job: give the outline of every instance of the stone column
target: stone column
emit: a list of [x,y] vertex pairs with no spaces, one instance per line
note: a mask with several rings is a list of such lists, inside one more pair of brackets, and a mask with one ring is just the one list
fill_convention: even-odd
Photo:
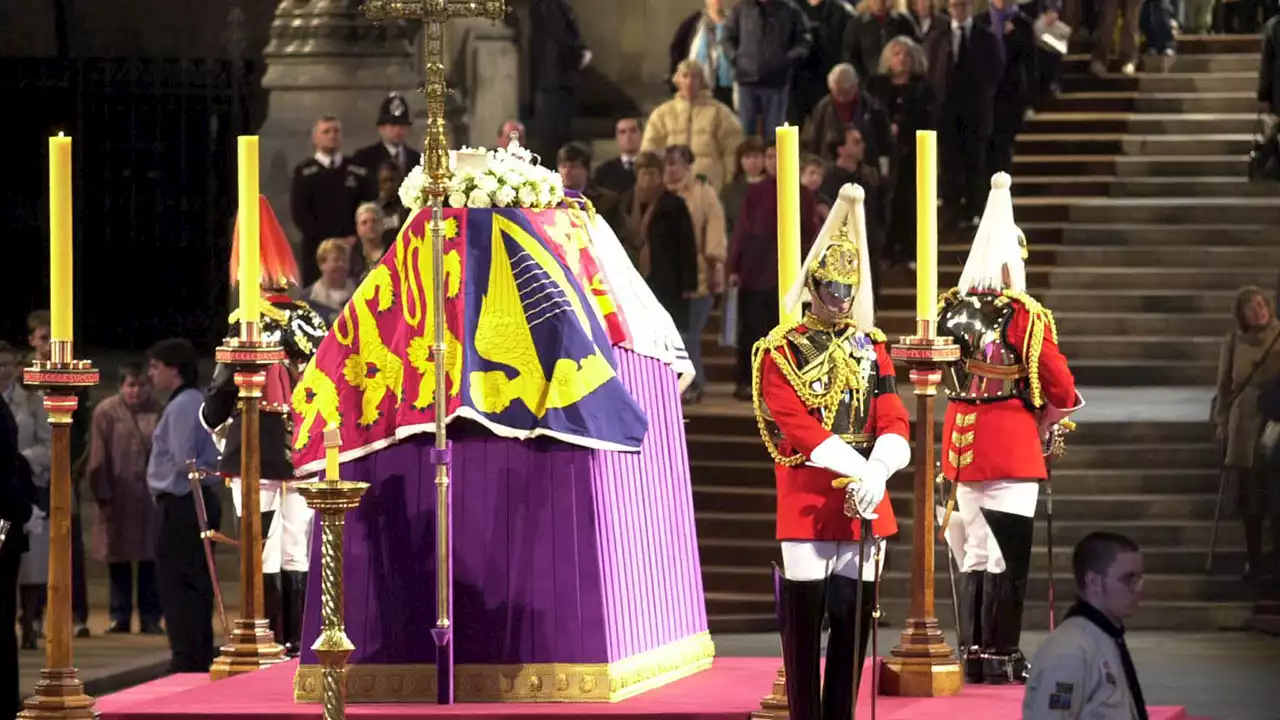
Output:
[[452,20],[446,27],[446,51],[450,62],[449,73],[451,86],[456,85],[455,94],[462,102],[465,116],[459,125],[465,126],[465,135],[454,135],[455,144],[491,148],[495,145],[499,126],[505,121],[519,116],[520,71],[519,64],[520,59],[514,31],[506,25],[483,19]]
[[[413,29],[403,21],[378,25],[369,22],[359,10],[360,0],[280,0],[264,55],[267,65],[262,86],[269,91],[267,119],[259,131],[262,157],[262,192],[269,198],[286,231],[296,244],[299,235],[290,217],[288,199],[293,168],[312,153],[309,133],[316,118],[333,114],[344,122],[343,152],[347,155],[377,139],[375,123],[379,103],[390,91],[402,92],[416,117],[425,111],[425,100],[417,90],[421,85],[421,68],[412,51]],[[414,130],[424,128],[419,119]],[[420,138],[411,144],[421,146]]]

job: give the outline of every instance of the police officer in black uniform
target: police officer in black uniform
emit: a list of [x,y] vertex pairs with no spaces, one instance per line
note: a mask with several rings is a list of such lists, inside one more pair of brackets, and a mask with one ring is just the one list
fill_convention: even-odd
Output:
[[406,144],[406,137],[412,124],[407,103],[401,95],[393,92],[381,104],[377,120],[378,141],[357,151],[352,158],[352,162],[368,170],[370,178],[364,199],[369,202],[378,198],[378,171],[385,164],[390,163],[398,167],[401,179],[421,162],[421,153]]
[[341,154],[341,123],[336,117],[326,116],[319,119],[314,126],[312,139],[315,153],[296,167],[292,179],[290,198],[291,218],[301,233],[301,257],[302,287],[308,287],[320,278],[315,252],[323,241],[330,238],[349,238],[354,244],[356,233],[355,212],[365,195],[370,176],[377,173]]

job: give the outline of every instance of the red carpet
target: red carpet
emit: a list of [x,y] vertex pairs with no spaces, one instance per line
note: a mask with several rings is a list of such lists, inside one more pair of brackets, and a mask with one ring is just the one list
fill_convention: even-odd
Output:
[[[352,705],[347,708],[348,717],[373,717],[400,720],[471,717],[513,720],[559,716],[600,720],[630,717],[669,720],[745,720],[771,686],[780,662],[778,658],[719,658],[712,669],[632,699],[614,704],[530,704],[526,705],[460,704],[445,708],[428,705]],[[211,684],[206,675],[176,675],[98,699],[101,720],[172,720],[220,718],[235,720],[313,720],[321,714],[318,704],[297,705],[292,701],[292,678],[296,663],[287,663],[268,670]],[[948,720],[1014,720],[1021,717],[1022,687],[972,686],[959,697],[935,699],[881,698],[877,712],[878,720],[909,720],[944,717]],[[1188,720],[1183,708],[1150,708],[1150,720]],[[865,689],[857,708],[860,717],[869,717],[869,694]]]

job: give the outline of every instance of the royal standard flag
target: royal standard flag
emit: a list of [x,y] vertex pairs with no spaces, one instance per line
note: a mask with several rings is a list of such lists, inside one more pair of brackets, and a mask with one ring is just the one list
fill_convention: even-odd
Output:
[[[574,210],[449,210],[444,212],[444,285],[446,421],[461,417],[475,421],[499,436],[523,439],[546,436],[584,447],[638,452],[647,428],[647,418],[616,375],[612,345],[625,339],[625,320],[621,318],[581,230],[586,226],[573,220]],[[344,462],[365,455],[412,434],[435,431],[434,276],[430,212],[423,209],[403,227],[397,241],[357,289],[295,387],[295,465],[300,475],[313,473],[323,464],[323,430],[329,423],[339,424]]]

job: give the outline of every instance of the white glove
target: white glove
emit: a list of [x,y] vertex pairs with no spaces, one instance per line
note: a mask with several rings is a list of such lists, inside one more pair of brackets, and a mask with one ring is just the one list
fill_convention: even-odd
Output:
[[587,49],[582,52],[579,70],[585,69],[591,62],[593,57],[591,50]]
[[32,510],[32,514],[29,520],[23,526],[24,533],[28,535],[37,535],[43,532],[44,526],[44,521],[47,516],[43,511],[33,506]]
[[866,468],[867,460],[854,448],[835,435],[831,435],[812,451],[809,456],[808,466],[824,468],[841,476],[856,480],[861,477]]
[[853,494],[853,498],[861,516],[868,519],[874,519],[878,516],[876,509],[885,496],[887,487],[887,481],[891,473],[883,463],[877,460],[868,462],[859,481],[850,486]]

